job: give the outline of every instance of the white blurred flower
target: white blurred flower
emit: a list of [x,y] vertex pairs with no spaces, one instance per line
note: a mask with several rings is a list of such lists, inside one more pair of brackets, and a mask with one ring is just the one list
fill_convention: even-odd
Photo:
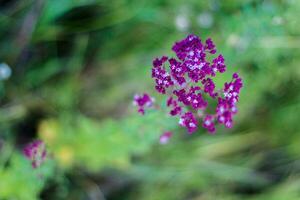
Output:
[[214,22],[214,18],[211,12],[206,11],[202,13],[197,17],[197,23],[198,23],[200,27],[204,28],[208,28],[212,27],[212,26]]
[[233,47],[242,52],[243,51],[247,49],[249,45],[249,39],[245,37],[242,37],[236,34],[230,34],[226,41],[228,45],[229,45]]
[[12,71],[10,67],[5,63],[1,63],[0,66],[0,80],[7,80],[11,75]]
[[228,38],[227,39],[227,44],[229,44],[229,45],[234,47],[238,45],[240,37],[238,35],[234,34],[230,34]]
[[284,21],[282,17],[278,16],[274,16],[272,19],[272,24],[275,25],[282,25]]
[[180,14],[176,16],[175,21],[175,25],[177,29],[181,31],[185,31],[188,30],[188,29],[190,25],[189,19],[188,18],[186,14]]

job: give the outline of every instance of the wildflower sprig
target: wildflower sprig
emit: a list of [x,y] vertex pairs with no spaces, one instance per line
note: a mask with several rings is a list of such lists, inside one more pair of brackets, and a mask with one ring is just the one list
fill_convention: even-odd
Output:
[[[212,133],[216,132],[215,123],[223,124],[226,128],[231,128],[233,124],[233,117],[237,112],[237,103],[239,99],[240,90],[243,86],[242,80],[237,73],[232,74],[232,79],[224,84],[223,88],[217,89],[213,79],[226,71],[225,59],[222,54],[217,55],[217,48],[210,37],[203,43],[200,38],[195,35],[188,35],[187,37],[173,45],[172,50],[176,53],[176,58],[164,56],[153,60],[152,77],[155,82],[155,88],[158,93],[167,96],[166,105],[170,109],[169,114],[172,116],[179,116],[179,126],[186,127],[188,133],[192,133],[196,131],[200,122],[205,129]],[[144,114],[145,107],[152,107],[154,100],[146,93],[142,96],[136,96],[134,99],[135,105],[139,105],[139,112]],[[214,101],[217,102],[215,113],[207,113],[209,103]],[[170,137],[172,134],[166,134]]]
[[47,155],[47,152],[46,147],[44,142],[40,140],[36,140],[31,143],[27,144],[23,150],[23,153],[26,158],[31,161],[31,164],[33,168],[37,168],[41,166],[45,160]]

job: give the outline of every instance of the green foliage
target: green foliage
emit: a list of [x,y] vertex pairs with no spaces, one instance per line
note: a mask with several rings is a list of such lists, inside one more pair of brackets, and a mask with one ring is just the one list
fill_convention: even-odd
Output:
[[[0,58],[12,68],[12,76],[7,80],[0,80],[0,200],[69,199],[127,199],[159,200],[178,199],[273,200],[299,199],[299,164],[300,104],[299,13],[300,5],[298,0],[275,1],[259,0],[202,1],[146,0],[51,0],[45,1],[12,1],[0,7]],[[172,54],[170,47],[173,42],[192,32],[203,38],[212,37],[227,63],[229,72],[239,71],[242,75],[245,85],[242,91],[234,128],[230,130],[219,127],[216,135],[209,135],[201,128],[194,135],[189,135],[177,125],[177,119],[168,116],[162,111],[148,110],[145,116],[138,115],[131,104],[133,94],[146,91],[154,95],[158,103],[164,99],[155,93],[150,75],[150,67],[153,57],[164,54]],[[39,138],[46,142],[49,153],[47,160],[40,168],[34,170],[21,153],[23,146],[35,138]],[[159,145],[159,134],[171,130],[174,134],[168,145]],[[211,27],[203,27],[198,20],[204,12],[213,19]],[[184,16],[189,23],[185,30],[175,25],[177,16]],[[229,77],[230,73],[216,80],[217,85],[222,85]],[[160,109],[165,109],[166,105],[162,104]]]
[[46,161],[45,165],[44,165],[36,170],[33,170],[29,161],[24,158],[23,156],[16,152],[13,152],[10,156],[9,160],[9,164],[7,167],[0,169],[0,180],[1,178],[0,187],[0,199],[17,199],[32,200],[37,199],[40,192],[44,186],[47,179],[54,174],[54,162],[50,159]]

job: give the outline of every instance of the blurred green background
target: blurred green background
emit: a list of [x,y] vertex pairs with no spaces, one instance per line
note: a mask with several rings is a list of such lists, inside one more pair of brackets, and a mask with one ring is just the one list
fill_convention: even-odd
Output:
[[[0,76],[0,200],[34,200],[38,199],[55,200],[208,200],[300,200],[300,16],[300,0],[292,0],[125,0],[0,0]],[[209,135],[203,128],[191,136],[182,128],[178,127],[177,120],[157,111],[151,111],[141,118],[132,106],[132,94],[146,91],[155,96],[158,102],[162,99],[154,90],[150,74],[152,59],[163,54],[172,55],[171,47],[174,42],[183,38],[191,32],[203,38],[212,37],[218,49],[225,57],[229,72],[238,71],[245,81],[239,104],[239,113],[235,117],[235,127],[229,130],[218,126],[216,135]],[[29,161],[22,156],[22,147],[38,137],[46,142],[50,155],[43,166],[33,171]],[[174,136],[167,145],[159,145],[159,134],[166,130],[174,131]],[[219,78],[220,83],[226,81],[232,73]]]

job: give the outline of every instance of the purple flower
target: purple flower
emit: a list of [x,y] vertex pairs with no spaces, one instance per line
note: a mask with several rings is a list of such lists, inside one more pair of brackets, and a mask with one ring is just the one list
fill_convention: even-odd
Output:
[[209,131],[209,132],[214,133],[215,131],[214,116],[212,115],[206,115],[203,121],[203,125],[201,125]]
[[204,50],[204,48],[200,38],[194,35],[188,35],[187,38],[175,43],[172,48],[172,49],[176,54],[179,60],[184,61],[186,58],[191,59],[196,58],[197,56],[197,54],[201,53],[202,50]]
[[134,99],[133,104],[138,107],[138,112],[142,114],[143,116],[145,113],[145,108],[148,108],[152,106],[154,101],[154,98],[149,95],[146,93],[145,93],[142,95],[136,94],[134,97]]
[[168,131],[166,132],[165,132],[161,135],[159,140],[160,144],[167,144],[172,136],[173,135],[172,132]]
[[156,67],[161,67],[168,59],[168,57],[164,56],[163,57],[159,59],[160,58],[156,58],[153,62],[153,66]]
[[172,107],[172,110],[170,111],[170,115],[174,116],[180,114],[181,112],[181,108],[182,107],[178,106],[178,102],[177,101],[172,98],[174,97],[169,97],[167,100],[167,105],[168,107]]
[[[215,124],[218,123],[223,124],[226,128],[231,128],[233,124],[233,117],[237,112],[237,103],[239,99],[240,90],[243,86],[242,80],[237,73],[233,73],[231,82],[226,82],[223,88],[216,88],[214,81],[219,75],[226,72],[226,67],[225,60],[222,54],[216,55],[217,50],[215,45],[210,37],[203,44],[199,37],[195,35],[188,35],[187,37],[175,43],[172,48],[177,57],[170,58],[165,56],[153,60],[152,77],[155,82],[155,89],[160,93],[167,96],[166,104],[170,115],[180,117],[179,124],[187,129],[189,133],[196,132],[198,125],[198,121],[202,121],[202,126],[212,133],[216,131]],[[139,96],[135,99],[139,108],[139,112],[144,113],[145,102],[149,102],[153,103],[150,99],[149,95]],[[216,113],[208,113],[207,107],[210,107],[209,102],[215,105],[213,102],[217,102]]]
[[26,148],[23,149],[23,153],[26,158],[30,160],[33,168],[37,168],[38,167],[45,161],[47,154],[46,148],[44,142],[40,140],[36,140],[24,147]]
[[167,60],[168,58],[165,56],[161,57],[163,58],[156,58],[153,62],[152,74],[152,78],[154,78],[156,83],[156,87],[155,85],[156,90],[160,93],[165,94],[167,88],[173,85],[174,85],[174,83],[169,74],[165,69],[163,65]]
[[212,40],[213,39],[209,38],[206,40],[205,49],[206,50],[210,52],[208,53],[215,54],[216,52],[215,45]]
[[167,105],[168,107],[172,105],[173,105],[173,103],[174,101],[172,96],[170,96],[167,100]]
[[192,112],[187,112],[183,115],[182,115],[179,121],[179,124],[182,126],[187,128],[189,133],[192,133],[196,131],[197,129],[198,122]]
[[217,58],[213,59],[213,63],[211,67],[212,67],[212,76],[215,76],[216,74],[216,72],[224,73],[226,70],[226,65],[224,63],[224,57],[220,54]]
[[232,117],[237,113],[237,109],[236,105],[237,101],[238,103],[240,90],[243,86],[242,81],[236,73],[234,73],[232,78],[234,79],[230,82],[224,84],[224,87],[223,92],[224,98],[220,97],[218,99],[218,103],[217,107],[216,112],[218,118],[218,122],[225,125],[225,127],[230,128],[231,128],[233,124],[233,120]]
[[218,94],[214,92],[215,88],[215,85],[213,81],[211,80],[213,79],[208,78],[207,79],[202,81],[202,82],[204,85],[204,92],[209,94],[212,98],[215,98],[217,95]]

